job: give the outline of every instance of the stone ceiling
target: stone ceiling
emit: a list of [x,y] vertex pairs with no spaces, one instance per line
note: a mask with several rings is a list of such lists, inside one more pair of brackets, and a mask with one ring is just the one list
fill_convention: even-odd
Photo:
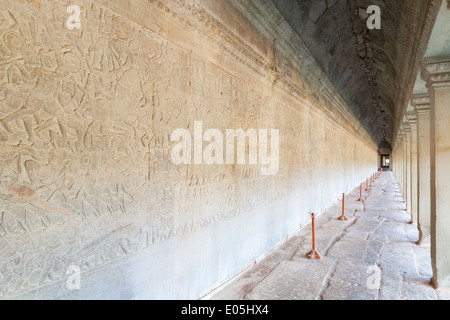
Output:
[[[392,144],[393,137],[398,125],[402,122],[426,48],[441,2],[441,0],[272,0],[280,12],[300,36],[314,57],[334,84],[351,109],[372,136],[378,145],[385,140]],[[366,23],[368,18],[367,9],[370,5],[378,5],[381,9],[381,30],[369,30]]]

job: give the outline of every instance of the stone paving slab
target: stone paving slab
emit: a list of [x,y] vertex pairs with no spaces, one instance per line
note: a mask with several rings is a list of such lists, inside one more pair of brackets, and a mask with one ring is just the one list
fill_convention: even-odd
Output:
[[214,295],[214,299],[219,300],[238,300],[245,299],[246,295],[259,283],[265,278],[277,267],[279,263],[294,256],[298,250],[300,245],[305,242],[305,237],[300,234],[306,232],[303,228],[298,235],[292,237],[287,241],[267,254],[266,257],[243,272],[236,278],[226,284],[226,290],[221,290]]
[[314,300],[319,298],[321,292],[326,284],[326,280],[334,268],[336,262],[336,258],[327,257],[314,261],[304,257],[295,257],[294,259],[281,262],[276,269],[275,269],[252,290],[246,297],[246,299],[255,300]]
[[378,296],[378,290],[368,289],[367,286],[367,279],[369,275],[367,272],[368,264],[355,264],[355,260],[349,261],[342,261],[339,259],[334,272],[328,280],[328,286],[324,291],[321,298],[325,300],[375,300]]
[[423,300],[450,299],[450,290],[441,288],[436,291],[430,284],[432,273],[429,245],[420,246],[416,244],[418,237],[417,225],[411,223],[411,216],[405,209],[405,205],[392,173],[386,171],[376,182],[371,191],[363,193],[363,201],[356,201],[359,197],[359,187],[346,196],[346,214],[348,221],[337,220],[341,213],[342,204],[341,199],[316,219],[316,228],[317,248],[323,258],[319,260],[309,260],[304,256],[311,248],[311,228],[307,227],[301,230],[297,235],[275,250],[264,259],[209,296],[210,299],[301,300],[321,299],[330,300]]

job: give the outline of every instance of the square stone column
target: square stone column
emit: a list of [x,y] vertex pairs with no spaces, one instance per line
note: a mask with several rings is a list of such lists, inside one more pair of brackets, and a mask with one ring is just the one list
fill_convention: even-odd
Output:
[[406,203],[406,152],[407,148],[406,139],[406,133],[404,129],[402,127],[401,132],[401,182],[401,188],[403,199]]
[[418,165],[417,136],[417,116],[415,112],[408,112],[406,115],[410,129],[411,133],[410,148],[410,164],[411,168],[410,173],[410,182],[411,188],[410,195],[411,217],[411,222],[418,224]]
[[400,191],[402,191],[402,158],[401,154],[403,149],[402,146],[402,136],[400,132],[401,131],[399,131],[397,139],[396,156],[396,171],[397,169],[396,175],[397,181]]
[[398,182],[398,163],[399,165],[398,151],[399,139],[397,136],[397,139],[394,144],[393,148],[392,161],[391,159],[392,170],[395,177]]
[[394,160],[395,162],[396,178],[400,191],[402,190],[402,159],[403,145],[401,133],[399,131],[397,138],[395,150],[395,156]]
[[400,182],[401,176],[400,171],[401,173],[401,154],[400,156],[401,140],[400,133],[399,133],[397,138],[395,150],[395,154],[394,163],[396,172],[395,174],[400,187]]
[[403,177],[403,137],[401,133],[399,133],[399,137],[397,149],[398,161],[398,180],[400,188],[400,191],[402,191]]
[[406,201],[406,134],[404,130],[402,130],[402,151],[401,149],[402,155],[401,153],[402,159],[401,168],[401,172],[402,182],[401,180],[403,199],[405,203]]
[[403,163],[403,159],[402,155],[403,151],[403,140],[401,132],[399,131],[398,135],[397,152],[397,177],[398,187],[400,188],[400,192],[402,192],[402,188],[403,178],[402,173]]
[[[405,150],[405,193],[406,208],[407,212],[411,213],[411,203],[412,205],[411,198],[411,130],[410,126],[406,123],[404,124],[406,137],[405,140],[406,147]],[[411,224],[413,221],[412,216],[411,218]]]
[[418,218],[419,240],[417,244],[422,245],[430,245],[430,99],[428,94],[414,94],[412,98],[411,103],[414,107],[417,113],[417,124],[418,146]]
[[435,287],[443,285],[450,286],[450,174],[450,56],[436,57],[424,59],[422,73],[422,77],[426,82],[430,97],[430,110],[431,146],[430,168],[431,184],[430,188],[431,218],[431,253],[433,272],[433,277],[432,281]]

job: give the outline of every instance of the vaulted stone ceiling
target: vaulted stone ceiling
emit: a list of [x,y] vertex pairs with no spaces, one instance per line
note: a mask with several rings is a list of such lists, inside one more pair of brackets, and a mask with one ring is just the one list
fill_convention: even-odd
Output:
[[[315,58],[378,145],[385,140],[392,144],[393,136],[402,120],[410,97],[441,1],[442,0],[272,0],[280,12],[300,36]],[[381,9],[381,30],[368,30],[367,25],[367,8],[371,5],[378,5]]]

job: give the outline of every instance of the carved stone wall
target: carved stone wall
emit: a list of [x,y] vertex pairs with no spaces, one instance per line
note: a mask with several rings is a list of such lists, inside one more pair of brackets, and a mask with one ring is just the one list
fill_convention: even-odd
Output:
[[[275,49],[251,28],[239,34],[213,17],[227,1],[205,4],[189,1],[77,1],[81,11],[81,30],[66,28],[68,1],[32,0],[0,0],[0,298],[198,298],[240,271],[310,221],[308,211],[321,212],[335,201],[341,193],[349,191],[378,168],[376,147],[349,114],[341,100],[311,59],[299,64],[310,71],[289,64],[284,54]],[[204,128],[231,129],[280,129],[280,170],[275,176],[260,176],[260,165],[175,165],[170,159],[172,131],[179,128],[193,130],[193,121],[203,121]],[[81,290],[69,290],[66,283],[70,265],[81,268]],[[276,59],[260,48],[274,49]]]

